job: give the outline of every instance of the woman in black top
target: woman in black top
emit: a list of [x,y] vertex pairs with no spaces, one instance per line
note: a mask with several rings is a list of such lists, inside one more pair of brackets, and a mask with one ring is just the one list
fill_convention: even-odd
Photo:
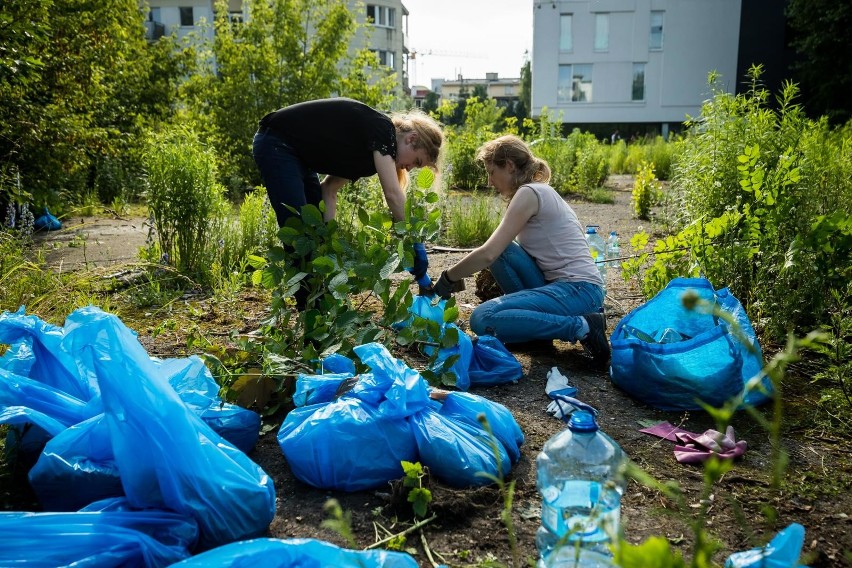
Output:
[[[403,220],[409,169],[423,167],[436,168],[443,140],[443,133],[438,123],[424,113],[417,111],[389,116],[362,103],[348,98],[331,98],[298,103],[273,112],[263,117],[253,142],[253,153],[280,227],[293,214],[286,206],[293,207],[297,212],[306,204],[318,205],[321,200],[326,203],[325,220],[335,218],[338,191],[346,182],[377,174],[387,203],[395,222]],[[321,171],[325,176],[321,183],[318,175]]]

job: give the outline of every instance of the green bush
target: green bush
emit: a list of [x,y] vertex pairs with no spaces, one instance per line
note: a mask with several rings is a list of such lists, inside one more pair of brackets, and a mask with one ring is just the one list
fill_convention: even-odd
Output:
[[653,163],[643,162],[639,167],[638,171],[635,177],[632,193],[632,201],[634,212],[639,219],[648,220],[650,215],[650,211],[653,204],[659,199],[659,195],[661,191],[661,185],[656,177]]
[[223,188],[217,181],[216,154],[200,143],[194,131],[183,127],[176,127],[164,133],[152,136],[144,158],[147,184],[147,201],[156,232],[159,248],[168,264],[174,266],[182,274],[208,281],[213,263],[219,258],[224,224],[228,207],[223,197]]
[[618,174],[633,173],[627,171],[625,162],[628,154],[627,145],[624,140],[619,140],[613,145],[609,146],[609,171],[614,174]]
[[[679,142],[670,191],[682,216],[675,220],[677,233],[654,244],[655,260],[645,273],[646,293],[654,293],[673,276],[702,272],[718,287],[726,286],[741,300],[756,328],[766,337],[782,341],[790,330],[804,333],[826,322],[826,301],[852,277],[852,183],[852,127],[831,130],[825,119],[810,121],[793,101],[798,93],[796,85],[787,84],[778,97],[779,110],[771,110],[766,103],[768,94],[758,86],[759,68],[751,70],[753,84],[750,92],[734,96],[720,91],[703,106],[701,116],[691,122],[686,136]],[[673,255],[682,256],[682,262],[674,263]],[[673,265],[682,268],[673,274]]]

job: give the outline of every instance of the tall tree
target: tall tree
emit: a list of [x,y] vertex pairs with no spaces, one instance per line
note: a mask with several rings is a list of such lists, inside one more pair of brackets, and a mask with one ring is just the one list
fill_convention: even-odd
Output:
[[[5,49],[0,56],[0,171],[15,170],[37,204],[80,201],[82,194],[94,190],[98,164],[107,159],[124,160],[146,121],[145,113],[165,113],[169,103],[162,101],[163,91],[151,92],[151,70],[156,60],[163,69],[163,53],[153,54],[145,39],[142,15],[137,0],[8,0],[0,4],[0,34]],[[164,79],[161,74],[157,80],[162,87]]]
[[852,26],[852,0],[789,0],[787,11],[790,27],[793,33],[791,43],[800,56],[796,66],[796,76],[803,94],[805,107],[812,116],[827,115],[832,124],[841,124],[852,118],[852,104],[850,96],[852,89],[852,44],[849,40],[849,31]]

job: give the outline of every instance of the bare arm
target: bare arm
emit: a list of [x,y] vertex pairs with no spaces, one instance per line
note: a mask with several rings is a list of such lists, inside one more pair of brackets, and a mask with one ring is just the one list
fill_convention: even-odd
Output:
[[326,207],[324,215],[324,221],[328,221],[335,218],[336,212],[338,192],[348,181],[347,179],[329,175],[324,178],[321,183],[321,195]]
[[400,186],[397,171],[395,159],[388,155],[384,155],[375,150],[373,153],[377,173],[384,195],[386,201],[395,222],[403,221],[405,217],[405,205],[406,197],[405,193]]
[[529,219],[538,212],[538,200],[534,192],[526,187],[522,187],[514,196],[503,218],[497,228],[484,244],[472,251],[456,264],[446,271],[450,280],[457,281],[469,276],[491,265],[521,231]]

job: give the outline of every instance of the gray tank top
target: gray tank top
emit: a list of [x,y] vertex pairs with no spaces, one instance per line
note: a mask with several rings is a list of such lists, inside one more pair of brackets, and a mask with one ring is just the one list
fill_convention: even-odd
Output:
[[530,183],[525,186],[532,189],[538,199],[538,213],[530,218],[515,240],[533,257],[547,281],[587,282],[599,285],[604,285],[593,260],[585,237],[583,228],[575,212],[550,185],[542,183]]

